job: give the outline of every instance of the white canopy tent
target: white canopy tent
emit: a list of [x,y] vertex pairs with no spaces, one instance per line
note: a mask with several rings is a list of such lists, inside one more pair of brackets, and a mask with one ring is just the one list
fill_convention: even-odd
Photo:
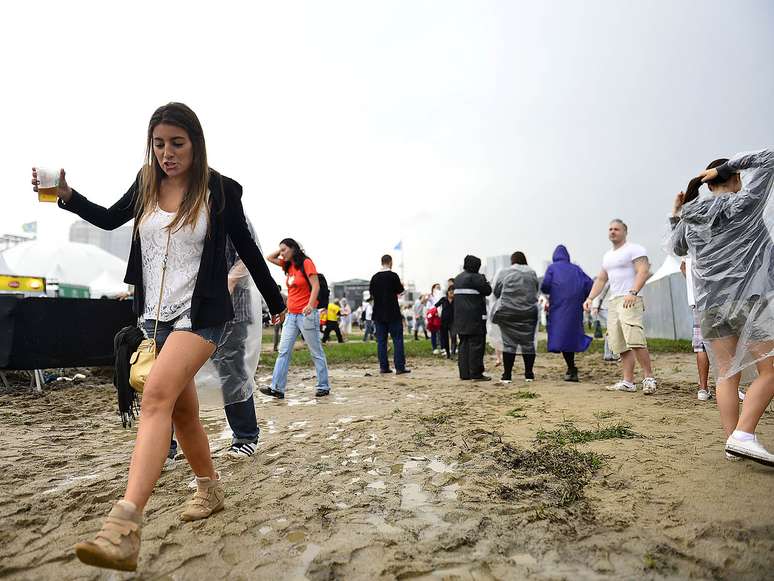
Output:
[[648,281],[641,292],[645,302],[644,324],[647,337],[673,339],[691,339],[692,335],[693,319],[691,309],[688,304],[686,288],[686,280],[680,269],[681,260],[673,255],[668,255],[661,266]]
[[13,274],[10,269],[10,268],[5,261],[5,260],[2,253],[0,253],[0,274],[7,274],[5,275]]
[[127,263],[94,245],[74,242],[53,243],[35,240],[12,247],[0,254],[0,261],[5,261],[7,274],[30,276],[40,276],[63,283],[86,286],[90,288],[93,297],[118,294],[127,290],[127,286],[123,281]]

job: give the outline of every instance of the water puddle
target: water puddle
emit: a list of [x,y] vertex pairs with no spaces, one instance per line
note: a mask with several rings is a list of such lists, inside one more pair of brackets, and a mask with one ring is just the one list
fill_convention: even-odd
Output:
[[41,494],[54,494],[62,492],[77,485],[79,482],[90,481],[98,478],[98,473],[88,475],[67,477],[55,484],[53,488],[46,490]]
[[299,559],[299,564],[295,570],[291,572],[287,578],[293,581],[300,581],[307,580],[306,572],[311,564],[320,552],[321,548],[319,545],[309,543],[304,552]]
[[389,535],[403,534],[405,531],[398,527],[388,524],[383,517],[375,515],[368,517],[367,522],[375,527],[378,532]]
[[369,484],[368,484],[366,488],[376,490],[385,490],[386,488],[386,484],[382,481],[376,481]]
[[306,540],[306,534],[302,531],[292,531],[286,535],[286,539],[290,542],[295,544],[302,543]]

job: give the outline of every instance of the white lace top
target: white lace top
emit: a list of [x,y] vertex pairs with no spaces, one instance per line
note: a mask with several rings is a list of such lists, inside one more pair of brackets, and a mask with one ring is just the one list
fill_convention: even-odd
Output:
[[[191,301],[200,264],[207,228],[207,204],[204,204],[194,229],[188,226],[172,232],[168,256],[166,276],[159,320],[164,321],[173,320],[191,308]],[[156,319],[160,291],[163,261],[167,242],[168,231],[164,228],[174,220],[175,214],[163,210],[157,206],[154,212],[145,218],[140,225],[140,235],[145,302],[143,319]]]

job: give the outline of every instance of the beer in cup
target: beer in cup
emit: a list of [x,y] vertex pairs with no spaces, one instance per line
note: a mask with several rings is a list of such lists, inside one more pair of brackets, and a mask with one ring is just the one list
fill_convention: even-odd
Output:
[[38,197],[40,202],[51,202],[56,203],[58,199],[57,192],[59,183],[60,171],[59,169],[36,168],[38,184]]

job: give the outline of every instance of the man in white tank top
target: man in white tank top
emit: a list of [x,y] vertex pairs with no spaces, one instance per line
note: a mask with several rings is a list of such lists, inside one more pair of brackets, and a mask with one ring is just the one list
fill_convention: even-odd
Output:
[[616,219],[609,224],[608,236],[613,248],[603,255],[602,268],[583,307],[588,311],[593,300],[609,282],[608,340],[612,351],[620,354],[623,370],[623,379],[606,389],[615,391],[636,392],[637,388],[634,379],[635,361],[639,362],[645,376],[642,382],[642,394],[649,395],[655,393],[657,381],[653,378],[652,368],[643,326],[644,303],[639,294],[650,275],[650,266],[645,247],[627,242],[628,228],[623,221]]

